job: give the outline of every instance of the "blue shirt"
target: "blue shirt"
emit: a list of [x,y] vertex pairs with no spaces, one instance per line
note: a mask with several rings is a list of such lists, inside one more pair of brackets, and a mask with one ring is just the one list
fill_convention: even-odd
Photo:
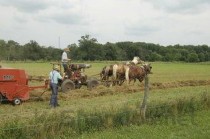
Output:
[[51,83],[53,83],[58,84],[58,80],[61,79],[62,79],[62,77],[58,71],[54,70],[50,72],[49,78]]

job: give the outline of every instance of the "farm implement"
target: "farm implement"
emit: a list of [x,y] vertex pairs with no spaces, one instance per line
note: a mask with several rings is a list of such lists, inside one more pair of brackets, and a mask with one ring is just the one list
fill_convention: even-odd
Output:
[[[30,79],[25,70],[20,69],[4,68],[0,68],[0,104],[5,100],[7,100],[11,102],[13,102],[14,105],[18,105],[21,104],[22,101],[25,101],[29,99],[30,97],[29,92],[36,89],[41,88],[46,89],[48,85],[48,80],[38,79]],[[45,85],[39,86],[29,86],[29,84],[28,84],[30,80],[38,80],[46,82],[43,84]]]
[[[95,87],[99,84],[98,80],[94,78],[88,77],[87,76],[84,71],[85,71],[86,68],[90,68],[92,66],[89,64],[68,64],[68,69],[62,74],[64,77],[65,78],[61,81],[59,81],[59,85],[61,88],[62,92],[66,93],[72,91],[70,90],[79,89],[83,86],[87,86],[87,88],[91,90],[91,89]],[[53,64],[53,68],[56,65],[60,66],[60,72],[61,70],[61,66],[63,66],[59,63],[50,63]]]

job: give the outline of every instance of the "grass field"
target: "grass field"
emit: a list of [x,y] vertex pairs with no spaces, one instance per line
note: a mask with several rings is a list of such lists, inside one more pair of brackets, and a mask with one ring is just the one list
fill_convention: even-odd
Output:
[[111,129],[101,132],[96,132],[91,134],[89,133],[84,134],[76,138],[87,139],[108,139],[106,138],[115,139],[121,139],[119,138],[128,139],[206,139],[210,137],[210,122],[206,122],[210,120],[210,111],[199,111],[201,112],[196,112],[193,116],[193,117],[190,115],[186,115],[182,117],[175,122],[171,119],[163,119],[159,121],[155,124],[150,124],[152,125],[145,124],[140,126],[132,125],[128,127],[125,126],[120,128],[115,129]]
[[[66,113],[72,116],[79,111],[83,111],[91,114],[98,113],[115,113],[120,109],[125,107],[129,109],[138,109],[142,101],[144,86],[138,82],[134,85],[129,85],[117,86],[108,88],[103,86],[98,87],[92,91],[88,90],[84,87],[78,90],[74,90],[70,93],[66,94],[59,93],[59,102],[61,106],[54,110],[49,109],[49,105],[50,91],[46,92],[42,97],[42,101],[38,101],[36,96],[40,95],[42,90],[31,92],[31,100],[24,102],[19,106],[13,106],[9,104],[0,105],[0,127],[13,127],[13,126],[19,130],[15,125],[27,125],[34,124],[37,116],[44,115],[49,116],[56,115],[59,117],[63,115],[57,115],[61,113]],[[148,107],[157,107],[175,103],[176,102],[184,103],[185,101],[196,100],[194,101],[200,100],[203,94],[210,95],[210,63],[170,63],[156,62],[152,64],[152,70],[153,74],[149,75],[150,85],[151,87],[149,96]],[[142,126],[136,125],[118,128],[109,128],[104,131],[90,132],[81,135],[74,135],[78,138],[191,138],[195,138],[199,137],[204,138],[209,137],[209,127],[207,123],[209,123],[209,111],[201,105],[200,107],[199,102],[195,104],[196,110],[203,110],[197,112],[195,120],[197,125],[190,123],[188,115],[186,116],[184,125],[177,124],[174,128],[172,123],[166,124],[161,122],[150,125],[151,124],[140,125]],[[8,67],[25,69],[29,75],[40,75],[47,76],[53,66],[48,63],[19,63],[0,63],[4,67]],[[113,62],[93,62],[91,68],[85,71],[88,76],[95,75],[99,73],[103,66],[111,64]],[[63,138],[70,136],[73,133],[63,130]],[[41,118],[44,124],[51,121],[50,117]],[[57,137],[62,133],[54,131],[48,133]],[[14,134],[11,130],[8,134],[12,137]],[[37,137],[42,138],[46,133]],[[10,122],[10,126],[6,124]],[[34,128],[34,130],[38,130],[38,128]],[[199,134],[200,130],[203,134]]]
[[[150,75],[151,81],[152,82],[170,82],[174,81],[193,80],[209,80],[210,74],[210,63],[176,63],[154,62],[156,63],[151,63],[153,68],[153,70],[152,68],[153,74]],[[0,63],[2,65],[6,67],[18,68],[25,69],[28,74],[31,75],[39,75],[48,76],[49,73],[53,66],[49,63],[19,63],[15,62],[17,63]],[[90,62],[86,62],[84,63],[89,63],[93,66],[90,68],[85,70],[85,73],[89,76],[99,74],[103,67],[103,66],[113,64],[113,62],[96,62],[94,63]]]

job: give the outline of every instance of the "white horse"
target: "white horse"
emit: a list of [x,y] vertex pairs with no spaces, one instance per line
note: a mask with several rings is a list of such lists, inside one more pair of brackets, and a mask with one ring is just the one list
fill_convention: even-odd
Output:
[[123,64],[127,65],[134,64],[135,65],[143,63],[143,61],[141,61],[139,57],[135,56],[132,61],[127,61],[120,63]]

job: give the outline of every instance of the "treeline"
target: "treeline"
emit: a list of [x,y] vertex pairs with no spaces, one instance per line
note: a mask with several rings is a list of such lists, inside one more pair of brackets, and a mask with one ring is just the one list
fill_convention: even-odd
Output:
[[[91,61],[98,60],[112,60],[110,61],[119,60],[131,60],[135,56],[139,56],[142,60],[147,61],[173,61],[194,62],[199,62],[210,61],[210,47],[206,45],[200,45],[196,46],[192,45],[178,45],[162,46],[158,44],[149,43],[141,42],[122,42],[112,43],[108,42],[105,44],[101,44],[96,41],[98,40],[87,35],[81,37],[78,44],[71,44],[67,46],[72,50],[69,53],[69,57],[74,60],[87,60]],[[51,47],[53,46],[41,46],[35,41],[31,41],[25,45],[21,45],[13,40],[8,41],[0,40],[0,60],[5,60],[12,61],[17,60],[24,61],[29,60],[36,61],[40,60],[47,61],[61,60],[62,49]]]

